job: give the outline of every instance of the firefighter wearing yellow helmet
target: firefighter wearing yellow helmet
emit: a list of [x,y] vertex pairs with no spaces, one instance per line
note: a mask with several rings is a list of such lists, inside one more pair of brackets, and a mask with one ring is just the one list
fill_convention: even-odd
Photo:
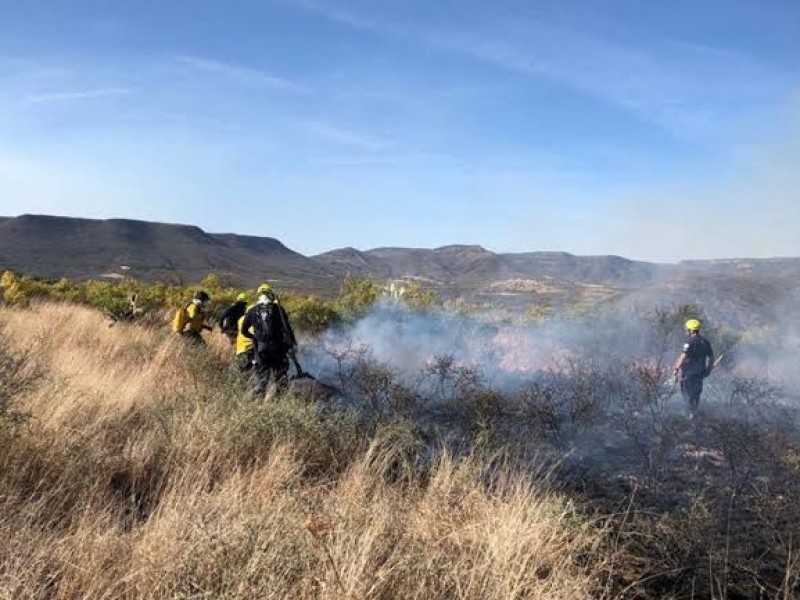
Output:
[[680,355],[675,366],[675,375],[680,377],[681,392],[687,404],[690,415],[693,419],[697,412],[701,395],[703,390],[703,380],[711,374],[714,366],[714,352],[709,341],[699,333],[703,325],[699,320],[692,318],[687,321],[685,325],[687,337]]
[[257,292],[257,297],[261,297],[264,296],[274,301],[276,297],[275,293],[271,285],[267,283],[263,283],[258,287]]
[[270,383],[275,383],[280,388],[286,385],[289,368],[289,358],[294,352],[297,345],[296,339],[287,314],[281,305],[272,287],[268,284],[263,284],[257,288],[258,298],[256,304],[249,308],[242,320],[239,330],[242,337],[250,342],[255,371],[253,379],[252,393],[262,395],[266,390]]

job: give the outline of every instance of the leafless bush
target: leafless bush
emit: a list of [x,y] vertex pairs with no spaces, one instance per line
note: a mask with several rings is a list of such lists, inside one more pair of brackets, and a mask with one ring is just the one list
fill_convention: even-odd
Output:
[[396,374],[392,369],[367,359],[361,359],[356,362],[351,379],[353,383],[354,392],[357,397],[363,400],[371,415],[375,418],[386,418],[396,406],[395,400],[396,396],[407,398],[402,386],[396,382]]
[[370,419],[380,421],[394,418],[411,416],[417,410],[419,398],[413,388],[400,382],[401,378],[395,370],[373,359],[368,348],[360,346],[341,349],[329,349],[326,354],[333,360],[337,386],[346,397],[354,404],[354,408]]
[[426,368],[424,374],[428,376],[424,383],[424,388],[431,401],[441,405],[445,405],[460,401],[466,396],[483,387],[482,375],[478,367],[471,365],[458,364],[452,355],[440,355],[432,358]]
[[355,370],[354,365],[369,359],[369,348],[363,345],[355,346],[349,345],[341,348],[325,348],[325,355],[335,364],[335,375],[339,386],[346,389],[349,388],[355,375]]
[[606,387],[600,375],[589,366],[580,364],[574,359],[569,362],[569,370],[563,373],[551,372],[530,384],[517,394],[514,401],[520,405],[520,414],[535,437],[561,448],[567,448],[579,438],[588,429],[605,421],[609,407],[608,396],[603,393]]

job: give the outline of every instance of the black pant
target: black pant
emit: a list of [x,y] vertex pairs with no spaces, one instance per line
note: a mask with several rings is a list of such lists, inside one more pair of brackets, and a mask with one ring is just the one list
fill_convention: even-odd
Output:
[[279,390],[283,389],[286,385],[288,381],[289,363],[288,356],[276,356],[260,353],[255,353],[255,364],[251,387],[251,392],[257,396],[263,395],[271,382],[275,382]]
[[681,380],[681,391],[691,414],[695,414],[698,408],[700,399],[703,389],[703,379],[702,375],[684,375]]

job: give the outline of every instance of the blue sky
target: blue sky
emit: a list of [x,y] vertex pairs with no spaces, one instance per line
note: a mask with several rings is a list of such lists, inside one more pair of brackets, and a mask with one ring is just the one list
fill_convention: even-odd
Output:
[[700,257],[800,255],[800,3],[795,0],[722,0],[654,2],[638,0],[326,0],[136,1],[0,0],[0,214],[44,213],[91,217],[126,217],[196,224],[207,230],[273,236],[305,254],[341,247],[420,246],[475,242],[497,251],[559,250],[660,260]]

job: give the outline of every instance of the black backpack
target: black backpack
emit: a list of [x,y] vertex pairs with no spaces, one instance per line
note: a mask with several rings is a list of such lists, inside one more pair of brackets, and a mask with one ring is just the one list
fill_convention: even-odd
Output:
[[283,327],[282,317],[280,313],[280,307],[276,303],[260,304],[254,307],[253,334],[256,344],[256,352],[277,355],[281,354],[285,348],[285,341]]

